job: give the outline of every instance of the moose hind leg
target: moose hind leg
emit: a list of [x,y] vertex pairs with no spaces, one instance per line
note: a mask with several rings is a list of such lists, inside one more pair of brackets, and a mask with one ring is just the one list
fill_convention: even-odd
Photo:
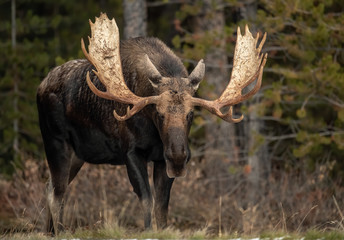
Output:
[[[51,171],[51,177],[48,184],[47,189],[48,220],[47,221],[47,232],[54,234],[56,234],[64,229],[62,222],[63,215],[64,201],[64,195],[66,190],[68,186],[75,177],[85,162],[77,158],[72,150],[68,150],[67,152],[72,154],[67,154],[66,158],[63,162],[65,166],[61,168],[66,171],[65,173],[58,171]],[[70,157],[67,156],[70,155]]]
[[[64,230],[64,227],[62,223],[63,210],[64,202],[64,196],[68,185],[70,181],[71,170],[77,168],[75,169],[80,169],[81,166],[73,167],[73,152],[70,147],[66,142],[56,139],[50,139],[50,141],[45,143],[47,159],[50,171],[50,177],[47,189],[48,220],[47,225],[47,231],[56,234]],[[77,174],[73,173],[73,177]],[[80,165],[82,163],[76,162]]]

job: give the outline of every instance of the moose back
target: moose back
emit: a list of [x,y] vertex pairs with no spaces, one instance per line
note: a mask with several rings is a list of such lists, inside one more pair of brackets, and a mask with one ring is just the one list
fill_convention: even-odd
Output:
[[[145,228],[151,228],[151,216],[154,209],[158,229],[167,226],[167,214],[171,188],[174,178],[184,176],[186,172],[185,167],[190,158],[190,150],[188,144],[188,136],[193,117],[194,106],[201,106],[228,122],[237,122],[244,118],[232,119],[232,106],[250,97],[259,90],[267,55],[260,54],[266,35],[257,47],[258,35],[254,39],[246,26],[245,36],[241,35],[239,27],[231,80],[221,96],[214,101],[210,101],[193,97],[205,72],[205,64],[201,59],[189,76],[181,61],[166,45],[156,38],[136,38],[120,42],[118,29],[114,19],[109,20],[105,13],[101,15],[94,23],[90,22],[92,36],[89,40],[88,53],[82,39],[81,47],[87,59],[73,60],[53,69],[42,82],[38,88],[37,99],[40,126],[51,177],[47,189],[48,220],[46,229],[54,234],[63,229],[62,219],[64,196],[67,187],[78,173],[84,163],[125,165],[131,184],[142,205]],[[148,178],[147,165],[150,161],[154,163],[154,181],[155,197],[154,205]],[[242,95],[241,90],[258,78],[257,83],[249,93]],[[224,113],[220,110],[227,106],[229,110]]]

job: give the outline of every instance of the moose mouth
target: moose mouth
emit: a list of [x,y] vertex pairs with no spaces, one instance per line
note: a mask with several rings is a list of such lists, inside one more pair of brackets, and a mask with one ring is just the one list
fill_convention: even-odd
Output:
[[169,178],[185,177],[187,173],[186,164],[177,165],[172,162],[168,160],[166,160],[166,171]]

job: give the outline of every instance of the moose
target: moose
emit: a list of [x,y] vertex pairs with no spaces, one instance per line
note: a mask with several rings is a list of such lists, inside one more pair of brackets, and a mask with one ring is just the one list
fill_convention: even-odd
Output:
[[[186,165],[190,158],[190,150],[188,144],[188,135],[193,119],[194,106],[203,107],[227,122],[236,123],[242,120],[243,116],[233,119],[232,106],[249,98],[257,92],[261,86],[263,70],[268,54],[262,54],[261,50],[266,39],[265,33],[258,47],[259,33],[254,39],[246,25],[244,35],[238,30],[231,77],[229,84],[218,99],[212,101],[194,97],[205,72],[205,64],[201,59],[189,75],[181,60],[162,42],[155,38],[137,38],[120,41],[118,28],[114,19],[110,20],[104,12],[93,23],[90,19],[91,35],[87,52],[83,39],[81,41],[81,48],[87,59],[72,60],[52,69],[38,87],[37,100],[40,127],[50,173],[50,177],[47,187],[47,206],[48,212],[47,231],[55,234],[64,229],[62,218],[64,196],[67,188],[85,162],[93,164],[102,164],[125,165],[130,182],[141,203],[144,219],[144,226],[147,230],[152,227],[151,216],[154,210],[158,229],[164,228],[167,224],[168,207],[171,187],[175,178],[185,176],[186,172]],[[154,162],[153,183],[155,191],[154,205],[147,170],[147,162]],[[256,79],[256,85],[247,93],[242,95],[242,90]]]

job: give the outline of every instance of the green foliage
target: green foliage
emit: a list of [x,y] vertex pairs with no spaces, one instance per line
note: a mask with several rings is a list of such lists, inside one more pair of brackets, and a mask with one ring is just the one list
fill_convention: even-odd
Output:
[[[40,135],[36,105],[36,89],[51,68],[61,64],[70,59],[83,57],[80,48],[80,38],[89,35],[88,19],[92,19],[105,9],[109,16],[121,16],[120,0],[111,0],[102,6],[96,1],[88,1],[83,4],[82,11],[80,11],[80,3],[71,1],[42,1],[37,0],[17,2],[16,11],[16,45],[12,46],[11,35],[11,1],[0,2],[0,14],[1,18],[0,37],[1,56],[0,61],[0,115],[0,173],[12,174],[14,167],[22,167],[21,157],[26,157],[30,156],[39,159],[43,157],[42,141]],[[13,142],[16,137],[19,142],[19,155],[13,150]],[[14,131],[14,121],[18,121],[18,131]],[[14,89],[17,84],[18,89],[17,94]],[[16,104],[18,109],[14,109]]]
[[[263,0],[257,1],[257,11],[254,20],[242,19],[242,2],[234,0],[223,1],[222,6],[213,1],[204,12],[204,1],[194,0],[176,4],[167,4],[168,10],[161,11],[162,8],[149,8],[149,35],[156,36],[171,42],[187,66],[204,57],[214,49],[222,47],[219,39],[225,39],[225,50],[230,63],[233,57],[236,27],[247,24],[252,28],[269,34],[264,48],[269,54],[263,78],[263,88],[261,101],[254,106],[242,106],[242,112],[249,115],[252,108],[257,108],[258,118],[265,119],[263,132],[257,133],[257,139],[251,150],[254,150],[263,143],[268,143],[271,148],[278,146],[272,157],[284,161],[285,166],[298,162],[312,166],[325,161],[336,162],[332,175],[337,176],[340,169],[344,169],[344,163],[338,160],[344,157],[344,89],[344,53],[342,44],[344,37],[344,2],[339,0],[318,1],[314,0],[281,0],[273,1]],[[0,142],[0,171],[10,174],[14,166],[21,166],[21,160],[16,155],[13,149],[13,142],[18,136],[20,155],[41,158],[43,151],[38,125],[35,97],[36,88],[51,68],[72,59],[83,57],[80,47],[80,38],[89,35],[88,19],[93,19],[102,11],[107,12],[110,17],[115,16],[121,30],[121,0],[95,1],[85,1],[80,12],[80,3],[64,0],[58,2],[51,0],[44,1],[34,0],[17,3],[16,30],[17,45],[12,49],[11,40],[11,7],[10,0],[0,3],[1,22],[0,27],[0,47],[2,55],[0,59]],[[220,8],[224,12],[226,25],[221,29],[195,29],[195,19],[202,17],[205,22],[214,18]],[[197,94],[208,99],[216,98],[215,87],[203,81]],[[192,138],[203,138],[204,132],[202,118],[198,117],[191,131]],[[173,24],[177,33],[172,38],[171,20],[174,16]],[[13,125],[17,119],[19,126],[19,132],[14,131]],[[14,91],[16,82],[18,86],[18,93]],[[17,100],[18,110],[13,108]]]
[[[207,30],[201,29],[195,30],[194,22],[193,18],[202,15],[203,21],[206,21],[212,19],[216,13],[217,6],[214,1],[212,5],[210,10],[208,9],[205,16],[203,16],[204,12],[203,5],[205,4],[204,1],[196,0],[181,5],[180,9],[176,13],[176,20],[179,24],[178,27],[181,33],[175,36],[172,42],[175,48],[181,52],[183,58],[188,59],[193,59],[197,60],[205,57],[206,53],[216,47],[220,47],[218,39],[224,39],[227,41],[231,41],[234,29],[229,25],[218,31],[214,29]],[[229,54],[233,54],[233,47],[231,44],[227,44],[227,50]],[[228,1],[231,2],[237,2],[235,1]]]
[[[343,97],[344,59],[342,44],[343,38],[344,22],[343,13],[344,5],[342,1],[318,1],[310,0],[302,1],[289,0],[285,1],[261,1],[256,24],[269,33],[266,48],[274,49],[269,54],[268,64],[269,72],[264,74],[264,84],[272,84],[272,88],[265,92],[263,104],[275,108],[281,109],[282,113],[277,116],[274,110],[267,113],[277,119],[281,118],[289,121],[271,121],[267,123],[272,126],[269,135],[288,134],[297,134],[293,141],[288,140],[283,147],[284,151],[291,151],[295,158],[311,165],[322,162],[342,158],[344,154],[342,146],[340,142],[343,137],[342,124],[344,117],[343,110],[344,106],[342,101]],[[277,81],[284,86],[278,92],[274,84]],[[343,162],[336,162],[338,169],[343,167]],[[292,159],[284,159],[289,162]],[[279,98],[272,93],[278,94]]]
[[[344,128],[344,51],[342,42],[344,38],[344,2],[339,0],[325,1],[307,0],[303,1],[293,0],[279,0],[275,1],[261,0],[257,2],[257,12],[255,20],[237,19],[235,14],[241,11],[240,2],[232,1],[226,1],[227,6],[224,11],[226,15],[226,25],[221,33],[210,31],[192,31],[192,18],[199,17],[202,13],[202,1],[195,1],[183,4],[176,16],[185,31],[174,37],[173,42],[174,46],[181,51],[183,58],[188,59],[202,58],[216,45],[218,37],[225,38],[227,43],[227,54],[230,59],[233,53],[235,25],[241,26],[246,23],[252,28],[269,34],[264,48],[269,54],[267,64],[263,78],[264,96],[256,106],[259,117],[266,119],[264,125],[262,136],[273,136],[268,143],[271,148],[279,147],[272,157],[284,161],[286,167],[292,162],[298,162],[306,166],[313,165],[344,158]],[[202,92],[209,94],[208,86],[203,84],[199,92],[202,97],[211,98]],[[333,171],[338,173],[344,166],[343,161],[336,161],[336,166]],[[215,9],[203,18],[211,18],[217,6],[211,6]],[[259,138],[254,146],[259,146],[263,139]],[[249,114],[249,108],[241,108],[244,112]]]

